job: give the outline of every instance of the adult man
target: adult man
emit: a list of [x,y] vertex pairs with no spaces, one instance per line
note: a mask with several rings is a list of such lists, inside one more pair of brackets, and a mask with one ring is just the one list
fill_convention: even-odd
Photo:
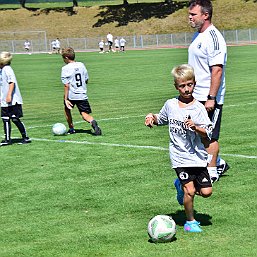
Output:
[[219,143],[218,143],[222,111],[222,107],[224,102],[225,90],[225,68],[227,57],[227,52],[226,43],[222,35],[211,22],[212,14],[212,4],[210,0],[191,0],[189,3],[189,22],[192,28],[198,29],[188,50],[188,63],[194,67],[196,78],[196,84],[193,96],[198,100],[204,104],[206,109],[213,124],[213,134],[210,142],[204,142],[209,155],[212,155],[212,159],[209,164],[208,169],[211,178],[213,182],[217,181],[222,174],[229,168],[228,164],[218,156],[219,150]]

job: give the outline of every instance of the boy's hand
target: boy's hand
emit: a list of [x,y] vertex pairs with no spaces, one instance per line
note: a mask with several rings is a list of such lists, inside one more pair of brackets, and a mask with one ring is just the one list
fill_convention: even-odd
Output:
[[73,107],[73,106],[69,100],[65,100],[65,104],[67,108],[71,110]]
[[6,99],[6,103],[11,103],[12,101],[12,96],[7,95]]
[[187,127],[188,128],[194,131],[195,131],[196,127],[190,116],[189,115],[188,119],[185,120],[185,124]]
[[145,125],[151,128],[153,127],[154,121],[154,117],[152,113],[148,113],[150,114],[146,115],[145,120]]

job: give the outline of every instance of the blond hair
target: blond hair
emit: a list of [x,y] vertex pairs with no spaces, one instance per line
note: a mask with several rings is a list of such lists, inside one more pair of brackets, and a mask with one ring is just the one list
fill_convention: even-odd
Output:
[[174,78],[174,82],[176,85],[178,80],[188,81],[186,80],[191,80],[195,81],[195,76],[193,67],[187,64],[183,64],[178,66],[177,66],[172,69],[171,74],[172,74]]
[[11,63],[12,58],[12,54],[9,52],[4,52],[6,51],[2,52],[1,51],[0,58],[0,65],[4,65],[3,66]]

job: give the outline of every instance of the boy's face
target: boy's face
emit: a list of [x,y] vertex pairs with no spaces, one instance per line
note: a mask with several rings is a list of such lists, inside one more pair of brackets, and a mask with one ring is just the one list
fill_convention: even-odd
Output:
[[175,86],[178,91],[179,91],[179,95],[184,98],[191,98],[192,96],[193,90],[195,85],[195,81],[193,80],[184,80],[180,79],[176,81]]

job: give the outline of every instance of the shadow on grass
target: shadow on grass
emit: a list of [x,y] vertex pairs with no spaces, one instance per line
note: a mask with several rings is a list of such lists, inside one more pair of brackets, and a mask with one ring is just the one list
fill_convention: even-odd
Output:
[[46,8],[42,9],[38,8],[25,8],[28,10],[34,12],[33,15],[34,16],[38,16],[42,14],[48,15],[51,12],[65,13],[69,16],[71,16],[77,14],[77,13],[74,9],[73,7],[60,7],[56,8]]
[[79,129],[74,130],[76,131],[76,135],[77,134],[83,133],[93,135],[95,134],[91,131],[93,130],[87,129],[89,130]]
[[[184,210],[180,210],[175,213],[165,214],[172,217],[178,226],[184,226],[184,224],[186,220],[186,216]],[[212,225],[211,219],[213,218],[210,215],[206,214],[199,213],[196,211],[194,212],[195,218],[195,219],[201,223],[201,226],[208,226]]]
[[98,8],[104,10],[94,17],[99,17],[98,21],[92,27],[100,27],[106,24],[114,22],[118,23],[116,27],[128,25],[129,22],[138,22],[152,18],[156,18],[161,19],[165,18],[169,15],[187,6],[188,6],[188,1],[172,1],[169,3],[165,2],[149,3],[139,3],[124,5],[101,6]]

